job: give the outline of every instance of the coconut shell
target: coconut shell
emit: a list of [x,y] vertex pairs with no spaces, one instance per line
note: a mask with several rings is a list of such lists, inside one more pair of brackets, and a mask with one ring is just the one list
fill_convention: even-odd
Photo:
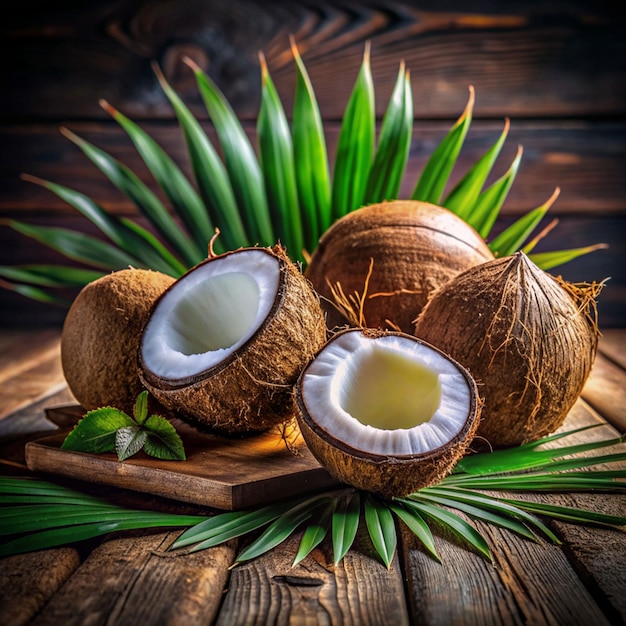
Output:
[[[321,296],[329,328],[346,325],[393,329],[412,334],[415,320],[426,303],[431,292],[464,270],[495,258],[478,233],[463,220],[447,209],[419,201],[394,201],[371,205],[352,212],[340,219],[323,235],[306,270],[306,275]],[[362,295],[368,285],[361,318],[358,305],[352,303],[353,315],[348,315],[337,309],[337,299],[332,290],[338,283],[346,297],[356,293]],[[367,284],[371,264],[371,275]]]
[[[426,486],[435,484],[451,472],[458,460],[463,457],[476,432],[480,420],[481,406],[475,382],[467,371],[460,364],[454,363],[463,374],[472,395],[466,422],[460,432],[445,445],[426,453],[411,455],[384,455],[367,453],[350,445],[350,441],[343,441],[331,435],[316,422],[313,415],[315,407],[310,407],[304,396],[302,382],[307,369],[300,376],[294,391],[297,405],[297,419],[300,430],[309,450],[333,477],[345,484],[388,497],[404,496]],[[366,329],[362,331],[374,337],[384,334],[401,334]],[[433,346],[431,350],[439,351]]]
[[512,256],[489,262],[464,272],[435,293],[416,323],[415,335],[437,346],[465,366],[476,380],[484,400],[482,419],[477,435],[494,448],[513,446],[539,438],[558,429],[581,392],[594,361],[598,339],[598,331],[595,298],[599,291],[598,285],[575,285],[553,277],[539,268],[521,251]]
[[131,412],[137,396],[143,389],[138,373],[138,362],[136,357],[142,330],[150,309],[158,298],[175,279],[156,271],[137,269],[124,269],[105,276],[90,283],[82,289],[72,304],[65,319],[61,339],[61,357],[64,374],[69,388],[78,402],[87,410],[109,405]]
[[[185,421],[203,430],[225,434],[242,434],[263,431],[294,417],[292,388],[304,366],[326,340],[326,326],[318,297],[299,269],[290,260],[279,246],[272,248],[255,248],[275,257],[280,265],[280,280],[272,310],[255,335],[241,348],[213,367],[193,376],[173,381],[165,380],[154,375],[140,356],[142,381],[159,402]],[[221,258],[244,251],[243,249],[211,258],[202,263],[219,263]]]

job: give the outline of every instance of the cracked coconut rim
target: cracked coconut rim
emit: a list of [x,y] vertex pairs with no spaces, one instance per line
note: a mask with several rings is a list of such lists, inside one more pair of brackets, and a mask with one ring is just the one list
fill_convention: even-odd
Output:
[[258,331],[273,309],[280,283],[280,262],[262,249],[251,249],[222,257],[218,263],[209,262],[195,268],[176,282],[157,303],[144,330],[141,348],[141,359],[144,367],[155,376],[167,380],[180,380],[202,373],[218,365],[245,345]]
[[308,413],[318,427],[332,438],[366,454],[390,456],[412,456],[430,453],[454,440],[465,428],[474,401],[467,375],[455,363],[433,347],[411,337],[394,334],[378,337],[374,340],[358,331],[351,331],[338,334],[306,368],[301,380],[301,397]]

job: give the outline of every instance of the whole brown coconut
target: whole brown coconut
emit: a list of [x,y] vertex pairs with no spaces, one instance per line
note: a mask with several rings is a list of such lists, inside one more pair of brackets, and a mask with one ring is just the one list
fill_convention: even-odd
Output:
[[85,409],[89,410],[103,406],[113,406],[130,412],[137,396],[143,389],[138,373],[137,353],[142,329],[151,307],[158,297],[174,282],[174,278],[155,271],[136,269],[125,269],[112,273],[92,282],[83,288],[70,307],[63,326],[61,342],[61,355],[63,371],[68,385],[75,398]]
[[281,247],[271,248],[246,248],[213,257],[193,268],[171,286],[156,303],[145,327],[140,347],[141,378],[156,399],[184,420],[202,429],[225,434],[243,434],[265,430],[294,417],[293,386],[302,368],[326,340],[325,322],[317,295],[299,269],[289,259]]
[[[324,234],[307,267],[305,274],[322,297],[322,304],[327,314],[328,328],[345,325],[390,328],[412,334],[415,320],[426,303],[431,292],[464,270],[495,258],[478,233],[463,220],[447,209],[419,201],[394,201],[371,205],[352,212],[340,219]],[[338,285],[346,299],[353,299],[351,304],[352,314],[337,309]],[[363,299],[362,306],[352,298],[354,294]]]
[[297,417],[304,440],[314,456],[336,478],[347,485],[388,496],[403,496],[441,480],[464,454],[474,435],[479,421],[480,407],[475,382],[463,367],[433,346],[406,334],[372,329],[348,329],[335,334],[303,371],[295,387],[298,410]]
[[511,256],[489,262],[464,272],[435,293],[420,315],[415,328],[416,336],[437,346],[465,366],[476,380],[484,400],[481,423],[477,434],[494,447],[513,446],[539,438],[558,429],[581,392],[592,366],[597,348],[598,332],[595,298],[600,290],[598,285],[575,285],[553,277],[540,269],[521,251]]

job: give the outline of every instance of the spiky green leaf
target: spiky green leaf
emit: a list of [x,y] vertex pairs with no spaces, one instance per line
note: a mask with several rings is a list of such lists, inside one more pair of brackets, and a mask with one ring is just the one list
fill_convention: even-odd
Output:
[[334,220],[363,205],[368,176],[372,164],[375,135],[375,117],[374,92],[369,58],[370,46],[366,44],[363,61],[343,117],[336,153],[332,187],[332,216]]
[[374,161],[369,172],[363,204],[367,204],[389,200],[398,199],[401,184],[407,161],[412,137],[413,117],[413,102],[409,74],[402,62],[398,75],[382,124]]
[[471,123],[474,103],[474,89],[470,85],[470,95],[465,109],[463,113],[444,138],[432,153],[423,170],[411,197],[413,199],[440,205],[442,196],[450,175],[453,169]]
[[257,122],[259,154],[273,227],[278,239],[285,245],[292,258],[302,261],[302,252],[305,247],[296,181],[293,143],[289,126],[279,97],[268,70],[264,57],[261,54],[262,80],[261,104]]
[[381,503],[372,496],[366,498],[364,512],[366,524],[372,543],[378,554],[388,569],[390,568],[394,556],[397,543],[397,537],[395,525],[392,514],[389,508]]
[[340,500],[332,516],[332,541],[333,547],[334,563],[338,564],[343,558],[353,544],[358,529],[360,516],[360,497],[359,492],[353,491],[343,496]]
[[222,92],[206,73],[188,58],[187,63],[192,68],[203,101],[216,130],[226,166],[239,209],[245,217],[246,230],[253,243],[268,246],[276,243],[264,190],[263,178],[257,158],[248,138],[232,108]]

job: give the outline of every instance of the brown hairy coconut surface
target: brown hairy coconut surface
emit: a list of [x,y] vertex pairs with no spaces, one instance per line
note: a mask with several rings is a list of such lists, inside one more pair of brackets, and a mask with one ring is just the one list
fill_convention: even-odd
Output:
[[494,447],[507,447],[534,440],[558,429],[581,392],[592,366],[597,348],[598,332],[595,298],[601,289],[599,285],[575,285],[553,277],[540,269],[521,251],[512,256],[496,260],[468,270],[437,291],[422,312],[415,326],[415,335],[437,346],[464,365],[476,379],[484,404],[478,435]]
[[[144,384],[159,401],[182,419],[202,429],[225,434],[241,434],[262,431],[286,421],[294,416],[292,388],[301,370],[326,340],[326,328],[318,297],[299,269],[291,262],[282,248],[278,246],[271,248],[247,248],[210,258],[192,269],[174,284],[156,303],[143,335],[140,351],[141,375]],[[230,339],[217,348],[205,343],[202,334],[208,334],[213,327],[228,326],[228,317],[237,317],[245,302],[238,302],[237,287],[228,287],[229,281],[240,281],[250,271],[259,285],[263,275],[256,272],[256,260],[278,275],[275,291],[268,292],[269,308],[266,316],[246,329],[253,334],[244,340],[245,332],[237,339]],[[218,291],[207,296],[198,311],[198,315],[206,318],[205,332],[196,333],[189,341],[199,343],[195,346],[176,345],[167,335],[167,327],[186,326],[179,305],[171,307],[157,327],[155,320],[174,298],[180,302],[184,299],[177,295],[190,280],[198,280],[197,272],[208,272],[206,280],[212,280],[218,268],[226,263],[234,265],[218,280],[224,280]],[[155,372],[154,357],[149,357],[148,346],[153,341],[170,343],[169,351],[182,352],[183,361],[187,355],[212,358],[211,366],[177,371],[167,376]],[[203,278],[196,287],[200,289],[208,283]],[[220,348],[226,350],[224,357],[218,355]]]
[[[481,407],[474,380],[464,368],[436,348],[403,333],[370,329],[349,329],[337,333],[303,371],[295,387],[298,423],[308,448],[329,473],[345,484],[389,497],[406,495],[426,486],[439,482],[465,453],[474,436],[479,422]],[[433,403],[432,381],[437,385],[441,397]]]
[[155,271],[139,269],[124,269],[105,276],[85,286],[73,302],[64,321],[61,342],[61,355],[63,371],[69,387],[76,399],[85,409],[89,410],[109,405],[131,412],[137,396],[143,389],[138,373],[137,353],[142,329],[151,307],[157,298],[174,282],[174,278]]
[[306,275],[322,297],[322,304],[327,314],[328,328],[346,325],[396,329],[412,334],[414,322],[432,291],[466,269],[493,259],[493,255],[479,234],[463,220],[447,209],[419,201],[394,201],[371,205],[352,212],[340,219],[323,235],[306,270]]

